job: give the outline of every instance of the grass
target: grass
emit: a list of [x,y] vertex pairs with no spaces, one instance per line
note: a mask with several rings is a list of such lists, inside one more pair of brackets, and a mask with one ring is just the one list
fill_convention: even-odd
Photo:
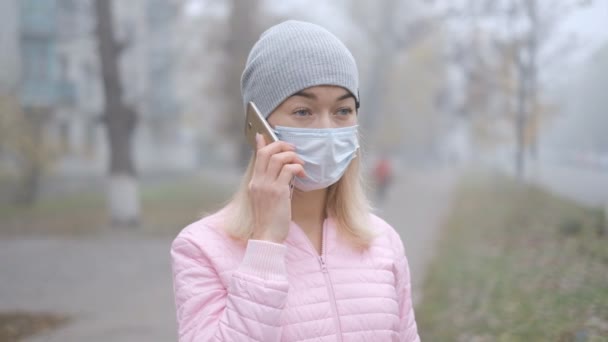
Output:
[[[21,207],[10,204],[0,204],[0,235],[39,235],[80,236],[103,232],[109,229],[109,222],[104,193],[94,192],[80,193],[41,199],[31,207]],[[192,177],[154,185],[145,185],[140,188],[142,221],[140,231],[145,233],[174,235],[187,224],[193,222],[202,214],[216,210],[228,199],[234,187],[230,185],[218,184],[211,179],[207,179],[201,176]]]
[[475,174],[465,178],[457,189],[453,209],[447,220],[440,240],[436,257],[431,264],[424,288],[424,297],[417,309],[417,320],[423,341],[608,341],[608,237],[598,237],[597,230],[602,218],[600,210],[586,208],[564,199],[553,196],[534,186],[524,185],[502,176]]

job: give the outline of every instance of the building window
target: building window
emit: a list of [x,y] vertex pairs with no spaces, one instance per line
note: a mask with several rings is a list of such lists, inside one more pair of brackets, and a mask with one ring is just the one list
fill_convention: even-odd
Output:
[[49,41],[42,39],[26,39],[22,41],[23,72],[25,80],[34,81],[47,81],[52,79],[52,62],[51,45]]

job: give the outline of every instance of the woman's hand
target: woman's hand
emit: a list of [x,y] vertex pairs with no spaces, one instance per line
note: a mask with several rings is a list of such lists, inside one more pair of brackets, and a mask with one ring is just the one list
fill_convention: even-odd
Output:
[[281,141],[274,142],[267,145],[262,135],[256,133],[257,150],[253,173],[249,186],[249,195],[252,206],[254,227],[252,239],[265,240],[277,243],[282,243],[288,235],[291,214],[290,183],[294,176],[305,177],[303,166],[304,162],[295,154],[295,147],[288,143]]

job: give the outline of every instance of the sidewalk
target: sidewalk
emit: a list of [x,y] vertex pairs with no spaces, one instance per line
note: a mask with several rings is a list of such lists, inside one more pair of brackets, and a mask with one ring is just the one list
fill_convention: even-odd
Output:
[[397,179],[389,192],[385,207],[380,209],[378,214],[396,229],[400,234],[405,246],[411,274],[413,299],[415,304],[420,302],[423,294],[422,287],[426,273],[426,268],[434,254],[434,246],[439,235],[442,221],[448,213],[450,206],[450,201],[454,185],[457,179],[457,170],[437,169],[435,170],[409,170]]
[[95,342],[176,341],[176,331],[169,256],[170,239],[144,238],[131,234],[119,234],[121,236],[94,237],[74,240],[56,239],[0,239],[0,273],[2,277],[0,284],[0,311],[20,310],[64,314],[71,316],[74,320],[65,326],[48,334],[42,335],[26,340],[32,342]]

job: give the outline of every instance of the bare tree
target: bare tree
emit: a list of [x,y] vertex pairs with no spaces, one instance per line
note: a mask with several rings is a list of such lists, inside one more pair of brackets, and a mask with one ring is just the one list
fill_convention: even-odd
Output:
[[[370,60],[370,66],[367,71],[367,80],[360,94],[362,101],[361,106],[365,112],[382,112],[388,79],[389,72],[394,65],[396,57],[402,55],[425,38],[441,14],[429,15],[423,15],[418,11],[412,11],[411,3],[400,0],[388,0],[375,3],[360,0],[351,2],[351,15],[358,28],[362,30],[365,44],[372,53]],[[361,124],[371,136],[375,128],[373,115],[362,116]]]
[[[515,150],[514,163],[517,176],[523,178],[525,171],[526,147],[533,158],[538,155],[538,126],[540,109],[539,96],[541,85],[539,81],[544,66],[557,61],[564,52],[572,47],[572,43],[569,39],[555,44],[556,32],[561,20],[578,7],[589,3],[571,0],[553,2],[544,2],[537,0],[487,0],[485,1],[469,1],[464,8],[459,9],[462,15],[470,20],[472,26],[470,44],[461,45],[458,49],[456,61],[462,66],[468,82],[482,82],[486,95],[499,93],[506,99],[504,113],[508,115],[513,111],[513,125],[515,141]],[[507,60],[507,75],[514,75],[514,87],[506,86],[501,78],[504,74],[493,72],[494,67]],[[557,52],[546,53],[550,42],[558,46]],[[503,25],[486,26],[483,21],[492,21]],[[484,42],[477,38],[480,32],[487,36]],[[511,109],[511,101],[515,103],[514,110]],[[469,89],[476,88],[469,85]]]
[[228,137],[233,137],[238,153],[237,159],[240,166],[247,162],[251,149],[246,143],[243,135],[244,115],[244,108],[241,100],[240,83],[241,74],[244,68],[249,51],[255,42],[259,34],[259,24],[256,20],[258,17],[260,4],[259,0],[230,0],[231,11],[228,20],[227,34],[225,42],[225,56],[223,64],[222,87],[225,98],[224,120],[223,128]]
[[125,44],[117,41],[114,34],[112,6],[112,0],[95,0],[95,10],[97,22],[96,32],[98,51],[100,61],[105,99],[102,120],[106,127],[107,135],[110,147],[108,202],[112,224],[116,226],[135,225],[139,224],[139,214],[140,208],[136,176],[132,153],[132,138],[137,120],[137,116],[135,110],[124,102],[119,70],[119,59]]

